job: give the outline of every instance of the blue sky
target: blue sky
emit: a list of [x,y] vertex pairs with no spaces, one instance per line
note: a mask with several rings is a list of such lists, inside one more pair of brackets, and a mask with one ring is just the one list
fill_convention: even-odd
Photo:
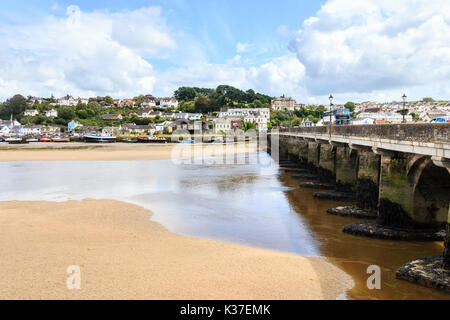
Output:
[[[255,49],[252,55],[256,63],[268,61],[275,56],[281,55],[286,52],[289,39],[281,36],[278,31],[279,26],[284,26],[289,30],[295,31],[301,26],[302,22],[316,13],[326,1],[317,0],[313,1],[303,0],[294,1],[228,0],[211,1],[199,0],[164,0],[156,1],[134,0],[129,1],[113,0],[89,1],[17,0],[11,3],[1,2],[0,7],[0,19],[13,24],[37,23],[47,15],[51,14],[62,17],[66,17],[66,8],[71,5],[76,5],[83,11],[89,12],[97,10],[113,12],[138,9],[151,6],[161,6],[167,13],[168,24],[175,30],[185,30],[193,37],[205,44],[206,52],[210,63],[223,63],[235,55],[237,42],[255,44]],[[159,63],[163,68],[172,63],[163,59],[154,63],[157,68]]]
[[0,41],[5,44],[0,51],[0,101],[16,93],[46,96],[52,94],[132,96],[141,93],[151,93],[159,96],[170,95],[180,85],[215,87],[220,84],[231,84],[246,90],[250,88],[275,96],[285,93],[304,103],[326,103],[328,94],[332,93],[337,99],[358,101],[371,100],[389,101],[397,99],[405,92],[412,98],[431,96],[444,99],[450,96],[449,81],[450,70],[449,49],[450,19],[449,0],[436,0],[431,4],[424,0],[412,1],[362,0],[318,0],[314,1],[298,0],[266,1],[248,0],[199,0],[117,1],[18,0],[0,3]]

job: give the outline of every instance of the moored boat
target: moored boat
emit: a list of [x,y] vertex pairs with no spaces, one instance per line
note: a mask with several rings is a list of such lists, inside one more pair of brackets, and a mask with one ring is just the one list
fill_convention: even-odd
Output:
[[88,143],[113,143],[117,141],[117,139],[115,136],[111,135],[103,135],[91,134],[87,134],[83,136],[83,140]]
[[25,140],[21,138],[17,137],[12,137],[5,140],[5,141],[9,143],[10,144],[25,144],[29,143]]
[[154,136],[149,136],[151,137],[138,137],[137,142],[140,143],[156,143],[163,144],[167,143],[167,139],[166,138],[162,138]]
[[40,137],[39,142],[50,142],[53,141],[49,138],[41,138]]
[[52,142],[61,143],[70,142],[70,138],[54,138],[53,137]]
[[138,140],[129,138],[127,138],[122,140],[121,141],[121,142],[126,143],[138,143]]
[[36,142],[40,141],[36,138],[29,138],[25,140],[28,142]]

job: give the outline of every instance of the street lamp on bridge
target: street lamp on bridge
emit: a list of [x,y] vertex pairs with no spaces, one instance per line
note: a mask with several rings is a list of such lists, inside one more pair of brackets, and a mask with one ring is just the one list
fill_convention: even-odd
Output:
[[331,93],[329,98],[330,104],[330,127],[332,124],[332,109],[334,97],[333,97]]
[[409,113],[409,111],[407,108],[406,110],[406,103],[407,97],[405,93],[402,97],[403,101],[403,109],[398,111],[398,113],[400,113],[403,117],[403,123],[407,123],[406,122],[405,116]]

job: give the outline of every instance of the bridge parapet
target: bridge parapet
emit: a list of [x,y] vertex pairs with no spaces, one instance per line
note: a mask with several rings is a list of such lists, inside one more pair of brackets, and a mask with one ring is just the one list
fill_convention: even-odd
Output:
[[323,142],[348,144],[350,146],[360,147],[361,146],[373,148],[380,150],[396,151],[400,152],[432,156],[433,157],[450,159],[450,124],[384,124],[380,125],[356,125],[342,126],[322,127],[311,127],[284,129],[280,129],[280,135],[296,136]]
[[[446,143],[450,143],[450,124],[446,123],[442,124],[421,124],[391,124],[369,125],[357,125],[335,126],[331,126],[331,135],[351,137],[351,136],[376,138],[394,140],[421,142]],[[308,127],[285,129],[281,129],[279,133],[306,134],[314,134],[321,135],[330,134],[330,128],[322,126],[323,127]]]

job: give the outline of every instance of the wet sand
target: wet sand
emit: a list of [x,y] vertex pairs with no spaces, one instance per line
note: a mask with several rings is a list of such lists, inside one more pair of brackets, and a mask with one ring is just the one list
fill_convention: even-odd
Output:
[[[0,299],[334,299],[353,286],[352,278],[322,258],[309,258],[272,251],[177,235],[169,232],[160,225],[149,220],[152,213],[138,206],[110,200],[86,200],[81,202],[73,201],[63,203],[43,202],[0,202],[0,274]],[[71,264],[81,267],[81,290],[68,290],[66,286],[66,270]]]
[[125,143],[105,144],[67,143],[56,144],[54,143],[31,143],[27,145],[9,145],[5,143],[0,143],[0,162],[25,161],[105,161],[160,160],[167,160],[202,154],[206,156],[235,153],[236,154],[253,152],[257,150],[257,143],[218,144],[166,144],[162,145],[154,144],[129,144]]

